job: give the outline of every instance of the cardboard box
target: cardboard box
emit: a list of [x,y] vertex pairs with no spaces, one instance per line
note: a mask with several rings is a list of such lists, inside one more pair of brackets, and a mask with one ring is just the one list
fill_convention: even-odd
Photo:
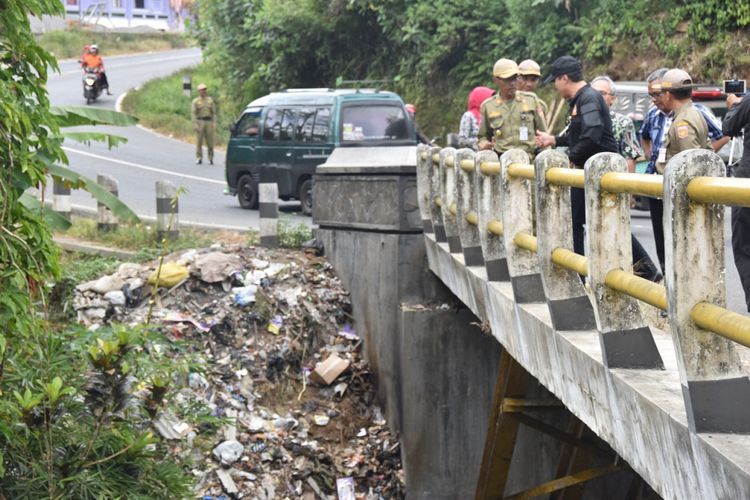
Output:
[[310,375],[310,380],[319,384],[325,385],[329,385],[339,377],[342,373],[348,369],[350,362],[342,358],[335,354],[333,354],[324,361],[317,363],[314,369]]

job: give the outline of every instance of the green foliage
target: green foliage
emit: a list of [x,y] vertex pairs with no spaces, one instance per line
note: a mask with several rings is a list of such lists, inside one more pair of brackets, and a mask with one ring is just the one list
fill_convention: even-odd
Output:
[[289,222],[286,218],[281,218],[279,221],[278,233],[279,237],[279,243],[281,247],[290,248],[301,248],[302,244],[312,238],[312,230],[307,224],[301,223],[294,225]]
[[[225,109],[237,111],[241,105],[270,91],[291,87],[332,87],[337,78],[388,80],[401,75],[400,82],[389,87],[419,106],[418,121],[430,136],[456,130],[469,91],[476,85],[491,85],[491,69],[496,58],[535,59],[545,69],[558,56],[569,53],[582,59],[589,70],[594,68],[624,79],[643,79],[649,70],[662,65],[681,65],[699,75],[720,81],[729,69],[737,72],[738,60],[744,55],[740,47],[722,61],[729,47],[735,46],[750,25],[750,4],[725,0],[669,0],[659,3],[642,0],[418,0],[336,0],[328,3],[321,0],[201,0],[199,21],[192,31],[202,46],[210,69],[219,82]],[[715,48],[696,58],[692,55],[705,52],[701,44],[711,42]],[[724,41],[724,35],[743,29],[737,37]],[[651,60],[654,68],[644,66]]]
[[[48,172],[77,185],[89,182],[60,166],[67,161],[60,145],[65,134],[60,128],[75,123],[105,123],[108,112],[68,108],[51,110],[45,88],[48,68],[57,69],[56,60],[36,43],[29,29],[29,15],[62,15],[62,3],[57,0],[5,0],[0,11],[0,163],[4,167],[0,176],[0,362],[0,495],[5,498],[189,498],[191,481],[178,464],[169,459],[166,446],[150,434],[151,420],[169,400],[169,384],[163,386],[155,404],[135,397],[135,383],[150,384],[160,373],[177,373],[163,354],[173,349],[153,331],[120,329],[93,334],[80,328],[59,332],[48,323],[49,285],[60,277],[59,257],[46,222],[44,207],[24,193],[31,187],[44,186]],[[88,134],[84,140],[109,140],[107,134]],[[151,346],[159,341],[160,347],[151,352]],[[126,116],[114,120],[132,121]]]

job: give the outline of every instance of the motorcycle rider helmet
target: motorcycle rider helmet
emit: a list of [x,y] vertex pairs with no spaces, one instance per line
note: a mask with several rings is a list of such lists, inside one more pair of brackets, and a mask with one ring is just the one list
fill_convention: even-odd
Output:
[[98,46],[95,44],[91,44],[89,48],[89,52],[93,54],[97,54],[98,52]]

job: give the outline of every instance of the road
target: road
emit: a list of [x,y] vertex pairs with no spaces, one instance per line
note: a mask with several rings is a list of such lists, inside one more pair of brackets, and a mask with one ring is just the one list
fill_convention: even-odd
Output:
[[[180,221],[217,226],[240,231],[258,227],[258,212],[241,209],[235,198],[222,194],[225,186],[223,152],[216,150],[214,166],[194,164],[194,146],[152,132],[141,127],[88,127],[96,130],[114,133],[128,138],[128,143],[108,151],[106,145],[94,143],[89,146],[67,141],[64,147],[72,169],[94,180],[98,174],[110,175],[119,181],[119,197],[140,216],[154,217],[156,213],[155,184],[157,180],[169,180],[179,187],[184,187],[188,191],[179,199]],[[156,53],[108,57],[104,54],[106,69],[113,96],[102,96],[93,106],[114,110],[117,99],[129,90],[137,87],[152,79],[162,77],[199,63],[201,59],[200,49],[182,49]],[[48,91],[52,105],[85,105],[81,83],[81,71],[76,61],[62,61],[60,65],[60,73],[51,75],[48,82]],[[292,224],[304,223],[310,225],[311,218],[297,214],[299,203],[289,202],[281,205],[282,215]],[[96,209],[96,201],[86,191],[75,191],[72,195],[73,206]],[[51,200],[51,185],[45,195]]]
[[[159,135],[139,127],[98,127],[129,138],[128,143],[112,150],[98,144],[86,146],[75,143],[66,143],[65,148],[73,169],[91,178],[100,173],[110,175],[119,180],[119,196],[141,216],[155,216],[155,181],[167,179],[189,191],[180,198],[180,219],[184,222],[192,222],[240,230],[258,227],[258,211],[241,210],[235,198],[223,195],[224,182],[224,154],[217,150],[214,166],[194,165],[194,146]],[[200,62],[201,56],[199,49],[185,49],[158,53],[126,56],[105,57],[108,76],[114,95],[97,101],[94,106],[113,109],[119,95],[151,79],[165,76]],[[75,60],[60,63],[61,74],[51,75],[48,84],[51,102],[56,105],[84,105],[80,81],[81,73]],[[726,221],[727,295],[729,309],[746,313],[744,296],[734,264],[730,241],[729,216],[727,211]],[[633,231],[656,262],[656,255],[650,221],[647,212],[633,210]],[[304,223],[310,225],[312,219],[297,214],[299,203],[283,203],[281,210],[292,224]],[[95,209],[96,203],[86,192],[78,191],[72,195],[74,205]],[[48,187],[47,197],[51,198],[51,187]]]

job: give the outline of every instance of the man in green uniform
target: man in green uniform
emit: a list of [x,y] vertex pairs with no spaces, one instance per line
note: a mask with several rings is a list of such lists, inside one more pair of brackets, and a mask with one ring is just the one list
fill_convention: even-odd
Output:
[[518,91],[521,93],[526,93],[533,96],[536,100],[539,111],[545,124],[545,131],[548,127],[548,107],[545,101],[538,97],[536,93],[536,89],[539,83],[541,75],[540,66],[534,60],[528,59],[521,62],[518,66],[519,70]]
[[675,68],[666,72],[662,78],[661,85],[662,96],[661,103],[666,111],[673,114],[673,119],[659,152],[656,164],[656,168],[659,173],[663,173],[667,162],[678,153],[684,150],[698,148],[711,149],[708,137],[708,126],[700,111],[694,107],[692,100],[692,80],[688,73],[683,70]]
[[535,135],[537,130],[544,130],[544,124],[535,98],[528,94],[517,93],[518,66],[514,61],[507,59],[499,59],[493,67],[493,81],[498,88],[497,94],[484,101],[480,107],[481,120],[478,135],[478,147],[482,150],[494,149],[499,155],[512,148],[517,148],[526,152],[533,159],[536,147],[535,142]]
[[208,95],[207,86],[201,82],[198,86],[199,96],[192,101],[191,113],[194,126],[196,133],[196,164],[201,164],[203,156],[202,148],[204,139],[207,147],[209,164],[213,165],[214,149],[214,134],[216,115],[216,108],[214,100]]

